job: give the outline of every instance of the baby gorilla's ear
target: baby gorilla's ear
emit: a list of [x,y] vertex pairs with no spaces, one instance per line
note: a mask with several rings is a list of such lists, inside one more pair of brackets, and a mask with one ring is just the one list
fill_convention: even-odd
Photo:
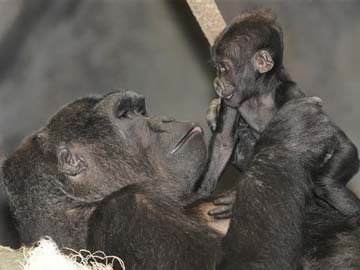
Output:
[[68,147],[66,146],[62,146],[60,147],[59,147],[57,152],[58,164],[59,171],[69,176],[75,176],[85,171],[87,167],[87,165],[84,159],[77,153],[76,153]]
[[260,73],[265,73],[269,71],[273,68],[274,64],[274,62],[268,50],[262,49],[255,53],[254,57],[253,58],[253,63],[256,70]]

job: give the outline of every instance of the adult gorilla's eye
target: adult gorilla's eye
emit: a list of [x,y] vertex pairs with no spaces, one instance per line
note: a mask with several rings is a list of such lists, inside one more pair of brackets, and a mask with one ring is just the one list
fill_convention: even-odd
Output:
[[129,110],[119,110],[117,114],[117,116],[119,119],[124,118],[131,118],[131,112],[130,114]]
[[145,109],[136,109],[135,112],[135,114],[138,114],[146,117],[147,115],[147,111],[146,113]]

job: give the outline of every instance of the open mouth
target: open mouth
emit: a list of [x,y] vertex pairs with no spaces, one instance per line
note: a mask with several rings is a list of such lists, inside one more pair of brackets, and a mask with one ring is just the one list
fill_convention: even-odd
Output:
[[224,99],[227,100],[231,99],[233,97],[234,93],[232,93],[226,96],[223,96]]
[[200,126],[195,126],[187,132],[175,146],[171,152],[169,153],[172,154],[173,154],[177,152],[182,146],[186,144],[186,142],[190,140],[194,135],[198,134],[202,134],[203,132]]
[[229,93],[231,94],[224,95],[222,91],[215,90],[217,95],[219,95],[217,96],[226,100],[231,99],[233,97],[234,93],[235,92]]

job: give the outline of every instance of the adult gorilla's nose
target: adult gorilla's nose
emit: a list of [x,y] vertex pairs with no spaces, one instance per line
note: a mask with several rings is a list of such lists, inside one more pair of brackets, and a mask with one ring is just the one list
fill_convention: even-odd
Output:
[[165,125],[176,121],[174,120],[176,119],[169,117],[153,117],[148,119],[148,125],[151,130],[155,132],[164,132],[169,129],[171,129],[171,127]]
[[171,117],[164,116],[159,119],[164,123],[170,123],[175,121],[175,118]]

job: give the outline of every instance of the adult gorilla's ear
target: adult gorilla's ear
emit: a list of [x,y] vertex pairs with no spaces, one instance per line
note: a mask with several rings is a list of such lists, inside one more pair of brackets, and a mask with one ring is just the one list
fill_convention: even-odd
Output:
[[74,150],[67,146],[60,146],[57,151],[58,167],[61,172],[69,176],[74,176],[78,175],[83,172],[87,170],[87,164],[85,160],[80,154],[75,152]]
[[254,56],[253,59],[253,63],[256,70],[260,73],[265,73],[269,71],[273,68],[274,64],[274,62],[271,55],[269,51],[265,49],[260,49],[262,50],[257,51]]

